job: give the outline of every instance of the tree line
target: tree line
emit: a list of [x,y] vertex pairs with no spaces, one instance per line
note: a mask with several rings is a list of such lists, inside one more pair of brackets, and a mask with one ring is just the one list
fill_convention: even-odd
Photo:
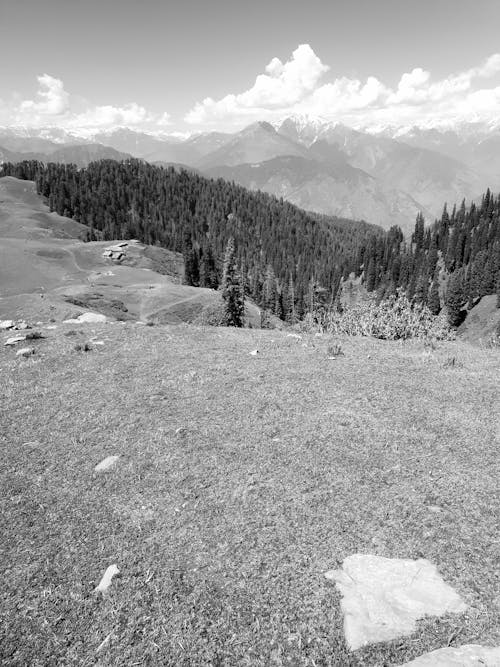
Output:
[[188,171],[151,165],[140,160],[123,161],[104,160],[92,163],[86,168],[78,168],[74,165],[27,161],[17,164],[3,163],[0,173],[35,181],[38,193],[46,199],[51,210],[88,226],[87,240],[136,239],[148,244],[161,246],[184,254],[186,283],[197,286],[217,288],[222,280],[224,253],[230,238],[234,239],[236,263],[247,295],[260,306],[284,319],[299,318],[320,303],[332,303],[342,278],[357,270],[357,255],[370,237],[383,237],[383,230],[366,223],[314,216],[281,199],[261,192],[253,192],[233,183],[209,179]]
[[304,313],[333,305],[343,279],[352,273],[361,278],[367,290],[376,293],[379,301],[402,290],[412,302],[426,304],[434,315],[446,304],[451,325],[459,324],[464,307],[471,307],[484,295],[497,293],[500,308],[500,196],[495,197],[488,189],[478,204],[454,206],[450,215],[445,204],[441,217],[427,227],[422,215],[418,213],[411,238],[405,239],[400,228],[396,226],[387,231],[369,224],[309,213],[271,195],[251,191],[222,179],[212,180],[184,170],[154,166],[139,160],[120,162],[102,160],[82,169],[69,165],[27,161],[17,164],[3,163],[0,173],[36,181],[37,190],[47,201],[51,210],[79,221],[88,227],[87,240],[131,238],[184,253],[185,279],[188,284],[218,289],[223,276],[223,258],[231,238],[232,265],[242,284],[243,292],[264,309],[288,321],[300,319]]

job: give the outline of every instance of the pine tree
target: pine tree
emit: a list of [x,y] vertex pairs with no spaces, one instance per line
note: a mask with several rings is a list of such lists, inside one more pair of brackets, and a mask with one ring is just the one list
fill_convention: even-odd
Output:
[[455,327],[462,323],[462,313],[461,313],[464,303],[465,297],[464,293],[462,276],[459,271],[455,271],[450,277],[447,288],[445,302],[448,313],[448,321],[451,326]]
[[244,297],[241,278],[237,266],[234,242],[234,238],[230,237],[227,243],[225,253],[223,269],[222,288],[222,297],[225,303],[225,322],[226,326],[242,327],[244,314]]

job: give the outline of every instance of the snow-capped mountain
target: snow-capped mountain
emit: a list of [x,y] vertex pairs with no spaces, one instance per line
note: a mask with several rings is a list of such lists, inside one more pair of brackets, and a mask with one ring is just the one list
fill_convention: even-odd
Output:
[[203,132],[191,135],[143,132],[128,127],[115,127],[105,131],[18,127],[0,128],[0,149],[32,157],[36,154],[53,155],[62,160],[72,151],[59,153],[60,148],[85,144],[87,148],[79,148],[83,164],[89,155],[107,155],[101,147],[97,152],[88,148],[94,144],[153,162],[180,164],[195,168],[212,176],[220,176],[282,196],[308,209],[348,217],[360,217],[388,228],[393,224],[399,224],[407,230],[413,226],[416,213],[420,209],[429,220],[440,214],[445,202],[450,205],[475,198],[487,188],[500,189],[500,122],[467,124],[451,127],[375,127],[357,129],[318,117],[297,115],[282,119],[279,123],[256,122],[237,133]]

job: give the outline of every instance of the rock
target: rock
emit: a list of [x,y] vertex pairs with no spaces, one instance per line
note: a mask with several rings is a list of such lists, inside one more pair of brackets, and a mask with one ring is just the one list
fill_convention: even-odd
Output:
[[71,318],[63,321],[66,323],[102,323],[107,321],[107,316],[97,313],[87,312],[80,315],[76,318]]
[[21,321],[16,324],[15,327],[16,330],[25,330],[30,328],[30,327],[25,321]]
[[475,666],[480,667],[498,667],[500,664],[500,647],[484,647],[480,645],[472,644],[456,647],[448,647],[436,650],[421,656],[401,666],[402,667],[471,667]]
[[94,467],[95,472],[104,472],[110,469],[115,465],[119,458],[120,457],[116,455],[107,457]]
[[53,330],[57,329],[57,325],[49,325],[45,327],[47,330]]
[[105,572],[98,586],[94,590],[98,592],[105,593],[111,584],[112,578],[120,572],[116,564],[113,564],[108,567]]
[[12,320],[0,320],[0,330],[6,330],[10,329],[14,327],[14,321]]
[[11,346],[15,345],[19,342],[25,341],[26,339],[26,335],[24,334],[25,335],[20,335],[13,337],[9,338],[4,344],[6,346]]
[[288,333],[287,336],[288,337],[294,338],[300,340],[302,339],[302,336],[300,334],[294,333]]
[[252,356],[257,356],[259,354],[259,350],[255,349],[257,350],[250,351],[252,352],[248,353]]
[[20,348],[16,353],[16,356],[28,357],[34,354],[35,354],[36,350],[34,348],[30,347]]
[[341,607],[344,614],[344,630],[347,643],[350,649],[354,650],[371,643],[390,641],[398,637],[412,634],[416,629],[416,621],[428,615],[439,616],[448,613],[457,613],[465,611],[467,607],[455,590],[443,581],[435,566],[425,559],[414,560],[392,559],[374,555],[354,554],[343,561],[343,569],[326,572],[325,577],[334,581],[343,597]]

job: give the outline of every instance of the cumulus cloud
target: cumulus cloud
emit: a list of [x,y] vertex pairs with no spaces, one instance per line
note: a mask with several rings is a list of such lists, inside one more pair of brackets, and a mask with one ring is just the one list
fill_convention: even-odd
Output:
[[389,86],[375,76],[369,76],[364,80],[357,78],[339,77],[331,81],[323,80],[330,68],[322,63],[309,44],[302,44],[292,54],[289,60],[284,63],[277,57],[272,58],[262,74],[258,75],[253,86],[244,92],[229,94],[218,100],[209,97],[198,103],[187,113],[184,120],[188,123],[206,128],[237,126],[256,120],[275,120],[288,114],[303,113],[362,126],[379,123],[414,124],[444,123],[455,120],[495,120],[500,112],[497,87],[485,87],[485,80],[500,73],[500,54],[493,54],[480,64],[462,72],[454,73],[441,79],[434,80],[430,72],[418,66],[402,74],[396,87]]
[[249,89],[239,94],[230,94],[218,101],[208,98],[197,104],[185,117],[186,122],[193,124],[199,124],[216,119],[225,119],[234,115],[253,116],[257,113],[267,115],[267,111],[284,110],[296,104],[313,91],[322,75],[328,71],[329,67],[324,65],[308,44],[302,44],[297,47],[288,61],[284,63],[278,58],[274,57],[265,68],[265,73],[257,76],[254,85]]
[[104,105],[92,105],[87,101],[75,95],[70,95],[65,89],[62,81],[48,74],[37,76],[38,88],[34,99],[28,100],[19,100],[14,97],[10,104],[0,104],[0,121],[9,125],[25,125],[31,127],[55,126],[67,130],[103,130],[117,126],[137,127],[145,130],[150,129],[161,129],[171,124],[169,113],[156,114],[148,111],[142,106],[134,102],[122,106]]
[[39,84],[39,89],[37,93],[37,100],[26,100],[22,102],[19,109],[20,113],[46,115],[50,116],[63,114],[68,108],[69,96],[65,89],[62,81],[47,74],[36,77]]

